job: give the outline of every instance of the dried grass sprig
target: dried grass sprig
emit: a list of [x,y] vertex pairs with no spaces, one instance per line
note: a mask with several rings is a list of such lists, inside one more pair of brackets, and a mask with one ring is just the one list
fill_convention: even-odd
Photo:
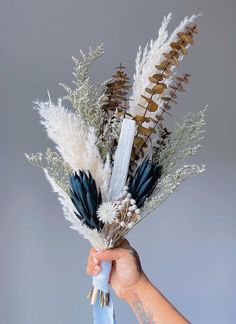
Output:
[[[164,96],[161,97],[162,101],[162,106],[158,106],[161,110],[161,114],[157,115],[155,120],[152,120],[153,124],[152,128],[155,129],[158,125],[161,130],[161,134],[157,141],[153,143],[152,144],[153,157],[154,157],[156,161],[159,153],[160,155],[161,150],[165,147],[171,132],[168,131],[166,127],[163,127],[161,122],[164,118],[162,117],[164,113],[170,114],[169,111],[171,108],[171,103],[177,104],[176,100],[177,96],[177,91],[183,92],[187,90],[184,89],[183,83],[188,84],[189,82],[190,74],[185,73],[181,76],[179,76],[175,77],[175,83],[171,84],[167,89],[167,90],[164,95]],[[147,142],[151,135],[151,132],[150,135],[146,138],[145,142]]]
[[[170,109],[169,103],[170,101],[175,103],[176,91],[183,91],[182,82],[187,82],[189,75],[185,74],[182,78],[178,77],[177,87],[173,88],[169,90],[169,96],[163,96],[163,93],[167,91],[169,84],[166,80],[173,74],[172,69],[175,66],[179,64],[179,56],[188,54],[186,47],[193,43],[193,36],[197,31],[196,25],[187,25],[184,32],[177,33],[178,41],[170,43],[171,50],[163,55],[165,59],[155,66],[158,71],[159,72],[149,76],[149,80],[153,86],[144,89],[147,94],[140,96],[145,103],[137,103],[144,110],[143,114],[135,115],[134,118],[138,126],[133,148],[132,153],[133,165],[140,157],[144,158],[144,150],[148,145],[148,140],[155,132],[156,125],[162,127],[159,121],[163,120],[163,114],[164,112],[168,113],[168,109]],[[163,107],[154,100],[159,99],[164,102]]]
[[[140,103],[140,94],[144,94],[145,88],[150,88],[150,82],[148,78],[153,74],[155,74],[155,65],[160,64],[163,60],[162,54],[171,51],[170,44],[178,39],[177,33],[185,31],[185,27],[193,23],[199,15],[193,15],[189,17],[185,17],[178,26],[168,38],[167,26],[173,15],[169,14],[168,16],[163,19],[162,25],[159,31],[159,35],[156,40],[152,40],[142,49],[140,46],[136,58],[136,67],[134,77],[133,90],[130,99],[130,112],[133,116],[142,114],[142,108],[137,105]],[[183,57],[184,56],[179,56],[179,62]],[[174,71],[174,66],[171,70]],[[171,75],[169,79],[171,81]]]

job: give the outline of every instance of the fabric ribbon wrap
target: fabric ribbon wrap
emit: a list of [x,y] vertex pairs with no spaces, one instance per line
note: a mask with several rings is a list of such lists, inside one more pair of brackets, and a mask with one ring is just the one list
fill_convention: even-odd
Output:
[[[122,123],[122,127],[115,156],[113,168],[108,195],[109,201],[113,201],[122,191],[126,182],[129,166],[130,158],[136,127],[136,121],[128,119],[124,119]],[[93,286],[88,295],[89,298],[93,307],[94,324],[115,324],[116,322],[114,312],[113,303],[110,295],[109,286],[109,278],[111,270],[111,261],[101,261],[101,267],[102,269],[98,276],[93,276]]]
[[111,261],[101,261],[101,272],[97,276],[93,276],[93,285],[89,293],[88,298],[90,299],[93,306],[93,312],[94,324],[114,324],[116,323],[113,305],[113,303],[110,295],[109,278],[111,270]]

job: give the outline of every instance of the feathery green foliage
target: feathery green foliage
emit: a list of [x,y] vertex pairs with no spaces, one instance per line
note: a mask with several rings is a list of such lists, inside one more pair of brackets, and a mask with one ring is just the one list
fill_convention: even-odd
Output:
[[183,121],[179,123],[177,121],[175,129],[170,138],[165,148],[161,152],[159,157],[157,158],[159,163],[163,168],[163,174],[165,175],[171,173],[179,163],[185,160],[195,154],[200,146],[198,143],[204,138],[202,135],[204,132],[203,128],[205,124],[205,114],[206,108],[196,113],[189,112],[185,115]]
[[162,177],[159,182],[153,193],[150,197],[146,199],[145,204],[142,210],[142,219],[152,212],[152,211],[167,199],[169,195],[176,191],[179,186],[190,176],[197,175],[205,171],[205,165],[200,165],[192,164],[190,165],[185,165],[178,169],[174,172],[172,174],[168,174]]
[[49,148],[48,148],[45,154],[40,153],[32,154],[27,154],[26,152],[25,156],[29,162],[33,165],[47,170],[48,174],[53,178],[57,185],[61,187],[67,194],[69,194],[69,190],[70,184],[69,178],[73,171],[70,167],[62,158],[58,153],[53,151]]
[[79,113],[85,124],[85,126],[92,126],[99,131],[100,126],[103,121],[102,115],[102,111],[100,108],[100,98],[104,91],[104,83],[96,86],[91,83],[90,76],[90,70],[92,65],[104,52],[103,45],[101,44],[94,49],[90,48],[87,54],[80,50],[82,60],[72,57],[75,65],[73,75],[75,79],[73,82],[74,87],[72,88],[64,84],[61,84],[64,88],[68,94],[63,98],[70,101],[75,110]]

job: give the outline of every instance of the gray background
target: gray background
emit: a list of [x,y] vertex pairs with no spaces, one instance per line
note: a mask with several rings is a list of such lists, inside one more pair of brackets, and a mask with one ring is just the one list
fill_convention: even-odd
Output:
[[[0,197],[1,201],[0,236],[0,324],[84,324],[92,322],[91,309],[85,296],[90,285],[90,278],[85,275],[86,259],[90,244],[68,227],[56,197],[40,170],[29,165],[24,158],[24,152],[45,151],[47,146],[53,147],[39,121],[39,117],[32,107],[32,101],[37,98],[46,99],[46,89],[50,90],[53,98],[64,95],[64,90],[57,84],[61,82],[70,83],[72,70],[71,55],[78,56],[78,50],[104,42],[106,53],[95,65],[92,73],[97,81],[110,77],[115,66],[121,62],[129,67],[130,77],[134,71],[134,60],[139,43],[143,45],[152,37],[156,36],[163,15],[173,10],[174,18],[170,27],[174,27],[183,16],[201,12],[205,15],[198,20],[200,33],[194,46],[183,63],[181,70],[192,74],[192,79],[187,92],[179,98],[179,105],[172,110],[175,120],[181,118],[189,110],[196,111],[208,104],[207,130],[204,145],[195,161],[207,163],[208,172],[189,181],[153,214],[129,235],[130,241],[139,252],[144,269],[151,280],[167,297],[180,310],[194,323],[209,324],[236,323],[235,305],[236,295],[235,290],[236,254],[235,185],[236,181],[235,166],[235,120],[236,44],[235,2],[231,0],[185,0],[145,1],[125,0],[114,1],[102,0],[96,1],[86,0],[1,0],[0,15],[0,93],[1,103],[0,136],[1,150]],[[115,299],[118,323],[136,323],[134,316],[127,305]]]

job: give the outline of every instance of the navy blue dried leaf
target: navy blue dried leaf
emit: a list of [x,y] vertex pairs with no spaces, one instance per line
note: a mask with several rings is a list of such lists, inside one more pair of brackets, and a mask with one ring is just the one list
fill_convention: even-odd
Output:
[[159,179],[160,180],[162,167],[157,164],[157,163],[152,161],[147,158],[145,158],[143,162],[141,164],[137,169],[134,175],[130,175],[128,179],[129,192],[131,193],[133,199],[135,199],[137,207],[140,208],[144,205],[145,200],[149,197],[155,188]]
[[75,214],[78,218],[86,224],[90,229],[94,229],[101,230],[104,224],[98,219],[97,215],[97,211],[99,207],[102,202],[101,192],[97,188],[96,183],[89,171],[88,174],[84,171],[79,170],[79,175],[76,171],[70,178],[70,182],[71,186],[70,191],[70,196],[71,200],[77,211]]

